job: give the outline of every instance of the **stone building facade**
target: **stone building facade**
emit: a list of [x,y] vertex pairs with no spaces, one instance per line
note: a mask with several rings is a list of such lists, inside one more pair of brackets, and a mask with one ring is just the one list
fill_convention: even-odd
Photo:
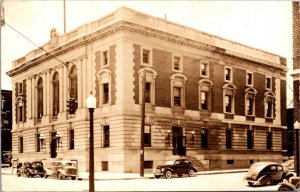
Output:
[[[98,100],[94,115],[95,171],[139,172],[141,120],[142,84],[143,75],[146,74],[145,93],[146,109],[144,142],[145,146],[145,166],[146,172],[169,159],[185,156],[196,159],[203,165],[203,169],[220,169],[248,167],[254,162],[267,160],[282,161],[282,131],[286,129],[286,61],[282,57],[199,31],[123,7],[102,18],[63,35],[58,35],[54,29],[51,33],[51,40],[43,46],[44,51],[40,49],[34,50],[13,63],[13,69],[7,73],[13,80],[13,109],[14,113],[13,124],[13,156],[18,159],[39,158],[50,160],[57,158],[74,159],[78,161],[80,171],[88,170],[89,125],[88,114],[85,101],[91,90]],[[66,108],[66,101],[70,94],[78,100],[78,108],[75,115],[69,115]]]

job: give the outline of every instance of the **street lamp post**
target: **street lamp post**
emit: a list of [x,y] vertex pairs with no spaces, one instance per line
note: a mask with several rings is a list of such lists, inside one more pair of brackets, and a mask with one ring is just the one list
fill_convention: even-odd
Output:
[[88,109],[89,109],[90,119],[90,134],[89,151],[89,192],[93,192],[95,191],[94,180],[94,141],[93,128],[94,130],[93,123],[93,116],[94,110],[96,107],[96,98],[92,95],[92,91],[89,96],[86,100],[86,104]]
[[296,132],[296,157],[293,159],[295,159],[294,161],[296,162],[294,162],[296,169],[296,176],[300,176],[300,170],[299,159],[300,161],[299,157],[300,159],[299,154],[299,133],[300,125],[298,121],[297,120],[294,124],[294,128]]

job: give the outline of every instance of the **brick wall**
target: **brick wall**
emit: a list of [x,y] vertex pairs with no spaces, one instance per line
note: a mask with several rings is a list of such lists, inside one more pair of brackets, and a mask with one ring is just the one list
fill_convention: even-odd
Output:
[[235,68],[233,68],[233,83],[237,88],[236,92],[235,93],[235,114],[238,115],[244,116],[245,114],[245,95],[244,91],[246,88],[246,71],[241,69]]
[[213,80],[214,84],[212,90],[212,111],[218,113],[223,113],[223,89],[222,87],[224,83],[224,68],[222,65],[215,63],[211,63],[210,68],[213,68],[210,70],[213,70]]

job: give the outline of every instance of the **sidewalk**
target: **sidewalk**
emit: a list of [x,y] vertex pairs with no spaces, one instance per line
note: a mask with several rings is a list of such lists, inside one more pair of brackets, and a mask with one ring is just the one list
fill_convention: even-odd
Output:
[[[154,179],[154,177],[153,173],[146,173],[145,172],[144,177],[141,177],[139,173],[119,173],[101,172],[95,172],[94,176],[95,180],[101,181],[106,180],[123,180],[142,179]],[[249,170],[247,169],[236,169],[232,170],[218,170],[206,171],[202,171],[195,173],[196,177],[198,175],[202,175],[221,174],[232,173],[245,172],[245,173]],[[87,172],[80,172],[78,178],[76,179],[81,180],[88,180],[89,176],[89,173]]]
[[[153,173],[146,173],[145,172],[144,177],[141,177],[139,173],[121,173],[101,172],[95,172],[94,175],[95,181],[115,180],[124,180],[143,179],[154,179],[154,177]],[[231,173],[246,172],[249,170],[247,169],[235,169],[231,170],[218,170],[206,171],[202,171],[195,173],[195,176],[200,175],[222,174]],[[10,167],[8,168],[1,168],[1,174],[9,175],[16,174],[16,169],[14,169],[14,173],[12,173],[12,168]],[[89,173],[87,172],[80,172],[78,178],[76,179],[81,180],[88,180],[89,178]]]

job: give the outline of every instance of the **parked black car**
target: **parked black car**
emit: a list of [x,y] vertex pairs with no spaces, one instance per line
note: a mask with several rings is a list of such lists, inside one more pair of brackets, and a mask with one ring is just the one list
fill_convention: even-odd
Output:
[[252,165],[249,170],[246,176],[245,175],[245,180],[247,181],[250,186],[257,185],[270,185],[277,184],[285,179],[289,180],[289,178],[293,176],[293,173],[289,173],[287,169],[284,168],[281,164],[273,162],[257,162]]
[[171,175],[176,175],[179,177],[180,177],[184,174],[186,174],[191,177],[192,176],[193,176],[196,171],[197,173],[197,170],[193,164],[187,159],[176,159],[178,160],[167,161],[165,165],[158,165],[156,169],[154,170],[154,174],[155,178],[159,178],[163,176],[166,178],[170,178],[173,176]]
[[17,176],[19,177],[23,174],[24,174],[29,177],[33,177],[37,175],[40,175],[38,176],[43,177],[44,173],[43,161],[39,161],[35,160],[37,161],[28,161],[23,163],[25,164],[20,163],[18,164],[17,169]]

